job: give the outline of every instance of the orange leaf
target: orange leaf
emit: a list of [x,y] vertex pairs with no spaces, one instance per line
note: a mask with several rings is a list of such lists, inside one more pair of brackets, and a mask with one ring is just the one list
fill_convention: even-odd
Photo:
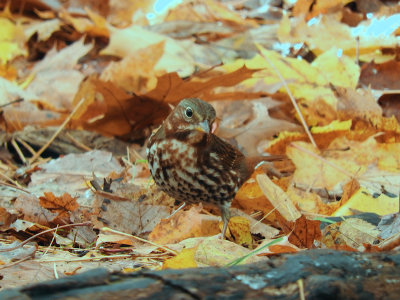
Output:
[[314,240],[320,240],[321,236],[320,221],[313,220],[309,220],[303,215],[294,222],[286,222],[281,216],[281,222],[282,230],[286,233],[284,234],[289,234],[289,242],[296,246],[300,248],[313,248]]
[[44,208],[45,208],[54,213],[58,213],[58,217],[61,218],[69,218],[69,213],[75,210],[79,207],[78,203],[76,202],[76,198],[71,197],[67,192],[63,196],[57,197],[51,192],[45,192],[43,197],[39,197],[40,205]]

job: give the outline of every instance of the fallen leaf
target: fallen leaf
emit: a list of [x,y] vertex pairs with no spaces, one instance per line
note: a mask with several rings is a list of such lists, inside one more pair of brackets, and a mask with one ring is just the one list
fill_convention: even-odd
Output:
[[54,196],[54,194],[50,192],[45,192],[43,197],[39,197],[39,201],[41,206],[49,210],[50,211],[58,214],[57,219],[64,220],[68,223],[69,221],[69,213],[75,211],[79,206],[77,202],[76,203],[76,198],[71,197],[68,193],[64,193],[64,195],[59,197]]
[[213,216],[204,215],[199,213],[200,209],[201,208],[193,206],[189,211],[180,211],[168,219],[163,219],[154,229],[149,236],[149,240],[150,240],[158,244],[166,244],[175,243],[191,237],[210,236],[220,233],[218,226],[218,218]]
[[375,213],[379,215],[385,215],[397,212],[399,211],[399,202],[398,197],[392,198],[382,194],[375,198],[364,188],[360,188],[350,199],[333,213],[332,216],[345,216],[353,214],[352,210],[355,210],[363,212],[371,212]]
[[162,269],[179,269],[190,268],[194,268],[198,266],[194,258],[197,248],[191,248],[187,249],[183,249],[177,256],[171,258],[164,261]]

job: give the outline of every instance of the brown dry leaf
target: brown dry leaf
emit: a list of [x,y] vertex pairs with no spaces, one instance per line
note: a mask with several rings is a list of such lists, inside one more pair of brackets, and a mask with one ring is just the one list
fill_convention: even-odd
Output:
[[59,17],[71,24],[77,31],[81,33],[85,33],[91,36],[98,37],[104,37],[108,38],[109,36],[108,24],[105,18],[87,6],[84,7],[86,13],[89,18],[83,17],[75,17],[71,14],[66,11],[60,12]]
[[31,181],[28,187],[29,191],[37,195],[43,195],[44,192],[51,192],[58,197],[66,192],[78,197],[77,202],[82,206],[92,207],[94,197],[88,192],[89,188],[87,181],[93,178],[93,175],[102,178],[118,178],[123,173],[124,169],[117,160],[110,152],[94,150],[80,154],[69,154],[40,165],[40,170],[35,171],[31,176]]
[[283,120],[272,118],[269,114],[269,110],[274,107],[279,103],[271,98],[261,98],[261,99],[234,101],[229,100],[223,101],[214,101],[212,104],[216,110],[218,118],[222,119],[216,133],[218,136],[228,140],[234,138],[243,151],[247,156],[258,155],[263,144],[264,144],[280,131],[297,129],[298,125]]
[[343,190],[342,196],[340,200],[341,204],[342,205],[346,203],[359,189],[360,187],[360,183],[355,179],[353,179],[344,185]]
[[42,20],[25,25],[24,28],[25,38],[28,40],[33,35],[37,32],[38,37],[38,41],[43,41],[48,40],[53,33],[59,30],[62,24],[60,20],[56,18],[55,19],[47,20]]
[[157,99],[164,102],[175,104],[184,98],[193,97],[198,97],[206,101],[217,99],[222,99],[219,95],[213,92],[213,88],[224,86],[233,86],[251,77],[254,73],[258,71],[257,69],[250,70],[245,65],[229,73],[224,72],[220,73],[213,73],[213,77],[204,79],[193,77],[189,80],[183,80],[175,73],[169,73],[162,76],[158,79],[156,88],[143,96],[149,99]]
[[81,85],[78,92],[75,96],[74,102],[75,106],[82,98],[86,98],[85,105],[73,116],[73,127],[78,128],[82,127],[88,130],[92,130],[108,136],[128,136],[132,133],[131,139],[145,138],[143,129],[155,123],[161,123],[170,110],[167,104],[129,94],[111,82],[105,82],[90,76]]
[[56,110],[72,110],[73,106],[72,102],[80,84],[84,77],[82,73],[76,70],[76,66],[79,59],[86,54],[92,49],[93,45],[89,44],[85,45],[83,39],[59,51],[54,49],[48,52],[45,58],[35,65],[31,73],[34,77],[26,90],[30,93],[34,94],[46,107],[52,107]]
[[49,211],[41,206],[37,197],[33,195],[21,194],[15,201],[14,206],[16,210],[20,212],[23,216],[24,220],[39,224],[44,226],[51,227],[51,223],[57,218],[58,214]]
[[50,192],[45,192],[43,197],[39,197],[40,205],[45,208],[54,213],[57,213],[59,219],[69,223],[70,212],[75,211],[79,206],[77,202],[76,203],[76,198],[71,197],[68,193],[64,193],[64,195],[59,197],[54,196],[54,194]]
[[372,94],[370,90],[363,90],[355,91],[354,89],[339,87],[335,87],[334,90],[339,100],[337,110],[341,119],[351,119],[360,118],[372,123],[373,125],[381,127],[380,125],[382,122],[382,108],[378,104]]
[[361,219],[357,218],[348,218],[340,224],[339,230],[341,234],[341,238],[343,239],[344,243],[350,247],[363,251],[365,249],[363,245],[368,244],[373,245],[378,238],[380,232],[375,225],[369,223]]
[[107,16],[107,20],[114,25],[118,25],[115,27],[125,27],[133,22],[138,25],[148,25],[148,21],[145,14],[153,11],[156,0],[140,1],[128,0],[130,1],[110,0],[108,4],[109,4],[109,12]]
[[218,2],[210,0],[198,0],[182,4],[170,11],[164,21],[184,20],[188,20],[200,22],[222,22],[228,25],[243,27],[248,26],[256,26],[257,24],[254,20],[245,19],[238,13],[229,8],[223,3]]
[[361,70],[360,79],[360,83],[373,89],[382,90],[386,89],[399,90],[400,88],[400,61],[396,60],[392,60],[379,64],[373,61],[363,65]]
[[191,237],[211,236],[220,233],[218,226],[219,222],[218,217],[200,214],[201,207],[193,206],[189,211],[180,211],[168,219],[163,219],[154,229],[149,236],[149,240],[150,240],[158,244],[170,244],[178,242]]
[[[72,254],[70,250],[64,250],[58,247],[55,251],[49,251],[44,255],[37,251],[34,259],[27,260],[16,265],[5,268],[1,270],[3,275],[2,286],[9,288],[32,284],[49,280],[54,280],[55,271],[60,278],[67,276],[68,273],[74,273],[79,267],[78,274],[98,268],[103,268],[103,272],[121,271],[128,267],[132,267],[132,259],[114,259],[106,260],[103,255],[98,252],[90,251],[85,256],[81,257],[85,250],[79,250]],[[140,264],[149,265],[148,260],[141,258],[136,258],[136,263]],[[46,247],[43,251],[45,253]]]
[[94,213],[91,217],[91,220],[95,228],[101,228],[105,226],[109,227],[115,230],[134,235],[138,235],[152,231],[162,219],[168,217],[170,214],[170,209],[165,206],[144,204],[139,202],[140,195],[133,198],[135,199],[118,200],[97,196],[93,205]]
[[0,264],[8,264],[15,261],[29,257],[34,257],[37,250],[37,246],[33,245],[25,245],[16,249],[5,251],[4,250],[10,249],[20,244],[20,242],[16,241],[13,242],[13,243],[5,245],[6,244],[0,244]]
[[354,248],[347,245],[342,237],[340,230],[340,224],[336,223],[332,224],[329,224],[331,225],[325,227],[322,233],[321,242],[324,246],[330,249],[340,250],[345,251],[356,251],[358,250]]
[[6,209],[2,207],[0,207],[0,231],[4,231],[8,230],[10,225],[17,219],[17,217],[16,215],[11,213]]
[[289,235],[288,240],[290,243],[300,248],[305,249],[303,248],[309,249],[314,248],[314,241],[319,241],[321,238],[320,221],[308,219],[303,215],[294,222],[288,222],[283,219],[280,223],[285,234]]
[[161,35],[136,25],[131,26],[123,29],[112,28],[111,32],[110,41],[106,48],[101,51],[101,55],[112,55],[123,58],[134,53],[140,49],[145,49],[152,45],[164,42],[164,52],[154,68],[155,71],[176,72],[183,77],[190,76],[195,70],[195,65],[192,57],[187,52],[180,42],[165,35]]
[[165,41],[161,41],[161,42],[150,45],[148,47],[139,49],[134,52],[130,53],[118,62],[111,62],[103,71],[100,77],[101,80],[105,81],[109,81],[126,90],[127,91],[133,91],[136,93],[145,93],[145,92],[153,89],[156,85],[157,80],[156,75],[162,75],[162,72],[156,72],[154,68],[163,54],[164,50]]
[[61,115],[57,112],[45,110],[41,109],[31,101],[37,99],[36,95],[30,92],[28,92],[23,88],[10,81],[0,77],[0,104],[6,104],[17,99],[23,99],[23,102],[7,106],[3,108],[3,112],[5,121],[1,128],[5,131],[10,132],[21,130],[28,124],[34,124],[39,126],[52,125],[57,125],[61,123]]

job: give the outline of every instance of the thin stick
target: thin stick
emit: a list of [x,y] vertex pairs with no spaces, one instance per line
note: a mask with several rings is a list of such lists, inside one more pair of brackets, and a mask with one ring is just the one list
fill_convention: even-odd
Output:
[[62,124],[57,130],[46,144],[42,146],[42,147],[29,161],[30,165],[31,164],[45,151],[60,133],[65,127],[72,118],[77,111],[82,105],[85,102],[86,98],[82,98],[79,102],[75,107],[68,117],[66,118]]
[[82,149],[83,150],[87,151],[91,151],[93,149],[85,145],[76,139],[69,133],[67,131],[66,135],[71,141],[74,144],[78,147]]
[[115,230],[112,229],[107,227],[103,227],[102,229],[101,227],[101,231],[106,232],[110,232],[118,234],[125,236],[134,238],[142,242],[147,243],[162,249],[174,255],[178,255],[176,254],[178,253],[166,247],[141,238],[136,236],[131,235],[126,233]]
[[35,152],[34,150],[28,143],[21,139],[17,137],[15,137],[15,140],[22,144],[32,155],[35,155],[36,154],[36,150]]
[[11,105],[15,103],[21,102],[25,100],[22,98],[18,98],[18,99],[8,102],[4,104],[0,105],[0,108],[7,107],[5,106]]
[[0,172],[0,177],[3,177],[6,181],[10,181],[11,182],[17,187],[22,188],[22,187],[19,183],[15,181],[11,178],[4,174]]
[[55,278],[55,279],[59,279],[59,278],[56,267],[56,263],[54,261],[53,266],[53,270]]
[[127,258],[132,257],[132,254],[127,254],[125,255],[112,255],[95,257],[91,257],[85,258],[85,257],[74,259],[70,259],[60,260],[62,259],[56,260],[52,260],[46,261],[48,260],[40,261],[40,263],[47,263],[66,262],[77,262],[88,261],[99,260],[108,259]]
[[358,66],[359,64],[359,54],[360,42],[360,38],[358,35],[356,38],[356,62],[355,62]]
[[16,265],[29,259],[32,258],[32,255],[29,255],[25,257],[16,261],[6,265],[0,266],[0,269],[3,269]]
[[305,300],[304,288],[304,284],[303,279],[299,279],[298,281],[297,279],[297,283],[299,288],[299,294],[300,300]]
[[278,76],[282,82],[296,111],[299,116],[300,120],[307,135],[311,142],[315,148],[318,148],[312,135],[308,128],[308,126],[298,106],[296,101],[289,88],[285,80],[279,71],[268,57],[267,57],[260,51],[259,50],[260,55],[265,59],[275,72]]
[[25,165],[26,164],[26,160],[27,161],[20,148],[16,142],[14,138],[11,141],[11,143],[13,146],[19,157],[22,161]]
[[15,246],[10,248],[4,249],[0,249],[0,252],[6,252],[14,250],[19,248],[26,244],[37,237],[46,233],[47,233],[61,229],[70,227],[87,226],[91,225],[91,222],[82,222],[84,223],[79,223],[69,224],[50,229],[44,231],[34,235],[26,240]]
[[53,237],[49,245],[46,249],[41,258],[41,259],[47,254],[51,247],[54,241],[56,236],[57,230],[59,227],[59,225],[57,225],[56,230],[54,232]]
[[[30,191],[26,190],[16,182],[14,183],[13,181],[14,185],[11,184],[6,182],[0,181],[0,185],[7,186],[14,189],[19,190],[26,193],[27,194],[31,195],[32,193]],[[3,173],[0,173],[0,177],[2,174]],[[12,181],[11,178],[10,180]],[[4,174],[3,176],[5,176]],[[7,176],[6,178],[8,178]]]

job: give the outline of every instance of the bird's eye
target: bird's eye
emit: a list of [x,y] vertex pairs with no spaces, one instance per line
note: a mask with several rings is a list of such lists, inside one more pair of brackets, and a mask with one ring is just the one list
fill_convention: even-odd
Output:
[[185,111],[185,115],[189,118],[191,118],[193,115],[193,111],[191,107],[187,107]]

